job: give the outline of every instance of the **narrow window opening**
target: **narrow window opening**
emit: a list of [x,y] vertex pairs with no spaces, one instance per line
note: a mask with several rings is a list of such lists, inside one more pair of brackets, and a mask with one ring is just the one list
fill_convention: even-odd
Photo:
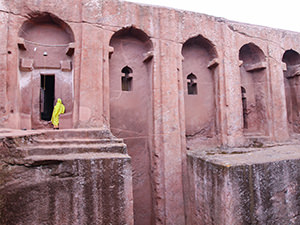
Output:
[[125,75],[121,77],[122,91],[132,91],[132,79],[134,79],[130,76],[130,72],[131,73],[133,72],[131,68],[127,66],[126,66],[120,71]]
[[244,87],[241,87],[242,100],[243,114],[243,128],[246,129],[248,128],[248,114],[247,105],[246,90]]
[[54,105],[54,100],[55,80],[55,76],[53,75],[47,75],[41,74],[40,81],[41,81],[40,86],[40,112],[41,120],[50,121],[51,119],[53,109]]
[[192,73],[188,75],[187,78],[188,80],[187,85],[188,95],[197,95],[197,85],[196,81],[197,77]]

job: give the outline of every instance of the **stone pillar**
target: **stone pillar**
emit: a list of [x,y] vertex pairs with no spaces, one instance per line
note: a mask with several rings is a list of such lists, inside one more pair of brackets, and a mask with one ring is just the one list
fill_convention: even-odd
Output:
[[102,78],[103,86],[102,84],[103,97],[102,101],[103,109],[103,123],[106,127],[110,127],[110,95],[109,97],[110,90],[110,86],[109,85],[110,79],[109,60],[111,55],[114,51],[114,48],[109,45],[109,43],[113,34],[113,32],[109,30],[103,30],[103,40],[102,38],[103,44],[103,64],[102,71],[103,75]]
[[217,113],[218,129],[220,137],[220,141],[221,145],[225,145],[226,146],[228,141],[227,138],[227,117],[226,113],[227,107],[227,97],[226,93],[227,87],[225,86],[226,84],[226,80],[227,78],[224,71],[225,69],[223,57],[224,57],[224,54],[222,50],[220,45],[219,49],[218,47],[217,49],[218,57],[219,64],[215,70],[217,71],[216,74],[216,80],[217,80],[215,92],[218,96],[216,96]]
[[102,127],[103,123],[102,117],[103,111],[103,103],[102,105],[103,97],[103,48],[102,37],[103,31],[99,28],[90,24],[86,23],[82,25],[82,44],[81,63],[80,80],[79,113],[79,118],[78,127]]
[[69,23],[70,26],[74,34],[75,40],[75,49],[73,57],[73,75],[73,94],[74,92],[73,101],[73,123],[72,127],[74,128],[74,127],[78,126],[79,117],[80,95],[80,83],[81,63],[81,58],[82,48],[81,50],[82,42],[82,24],[76,23]]
[[7,74],[7,53],[8,55],[7,46],[7,36],[8,26],[7,22],[8,18],[8,14],[1,11],[0,16],[0,30],[1,34],[0,39],[0,119],[0,127],[3,127],[5,122],[7,119],[7,98],[6,91],[7,91],[6,87],[7,83],[6,84]]
[[241,90],[240,83],[240,76],[239,61],[238,56],[239,50],[235,49],[235,35],[224,25],[222,30],[223,44],[223,53],[224,51],[223,60],[223,72],[225,87],[225,103],[226,107],[227,129],[227,146],[233,146],[242,144],[244,141],[242,126],[243,123],[242,118]]
[[184,211],[183,188],[182,176],[183,172],[182,161],[185,161],[182,157],[182,139],[181,128],[182,124],[179,120],[179,109],[184,107],[179,105],[178,80],[178,74],[180,63],[178,63],[181,58],[181,45],[171,41],[157,40],[153,39],[154,47],[154,55],[153,88],[154,116],[154,151],[152,156],[153,160],[152,163],[154,172],[153,176],[155,189],[154,197],[156,224],[185,224]]
[[188,193],[189,189],[188,186],[189,180],[187,172],[187,145],[186,141],[185,114],[184,89],[184,85],[187,85],[184,81],[182,65],[184,59],[182,55],[182,44],[177,44],[177,61],[178,69],[177,67],[178,83],[178,96],[179,118],[179,122],[181,143],[182,163],[182,169],[183,197],[184,201],[185,217],[186,219],[185,224],[190,224],[190,203],[188,197]]
[[272,134],[273,132],[273,138],[276,141],[283,141],[289,138],[287,118],[287,114],[285,94],[284,79],[283,71],[282,66],[282,59],[284,52],[280,46],[269,43],[268,48],[269,78],[270,83],[271,87],[270,91],[272,96],[271,101],[272,106],[271,110],[273,127]]
[[[3,83],[5,85],[6,99],[5,104],[6,102],[6,115],[2,118],[5,118],[6,122],[5,126],[10,128],[14,128],[18,129],[21,125],[20,121],[21,119],[20,110],[21,106],[20,101],[21,101],[20,94],[20,84],[18,52],[19,51],[18,46],[19,41],[18,34],[18,30],[22,23],[25,19],[15,15],[11,14],[7,14],[7,21],[6,28],[7,30],[3,36],[5,38],[6,46],[4,51],[7,55],[6,67],[2,73],[6,73],[5,79]],[[28,103],[32,100],[27,99]]]

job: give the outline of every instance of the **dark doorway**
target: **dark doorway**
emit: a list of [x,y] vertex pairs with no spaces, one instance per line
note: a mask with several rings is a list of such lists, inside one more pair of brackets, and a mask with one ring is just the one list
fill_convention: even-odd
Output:
[[248,114],[247,105],[246,90],[244,87],[241,87],[242,100],[243,114],[243,128],[246,129],[248,128],[248,120],[247,116]]
[[54,105],[54,99],[55,81],[55,77],[53,74],[49,75],[48,74],[46,75],[41,74],[40,96],[40,108],[41,120],[50,121],[51,119],[53,109]]

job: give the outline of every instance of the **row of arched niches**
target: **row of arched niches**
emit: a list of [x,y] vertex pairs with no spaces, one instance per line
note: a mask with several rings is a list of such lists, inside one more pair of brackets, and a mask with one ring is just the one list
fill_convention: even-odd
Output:
[[[129,27],[120,30],[113,35],[110,41],[110,45],[114,50],[109,60],[110,127],[113,134],[125,140],[129,153],[132,158],[135,220],[142,224],[146,221],[151,221],[152,210],[151,171],[151,153],[154,147],[152,138],[153,130],[153,96],[156,91],[153,87],[153,67],[153,43],[147,34],[141,30],[133,27]],[[44,121],[50,120],[54,102],[57,97],[62,98],[66,108],[66,114],[62,118],[72,124],[72,118],[74,98],[74,67],[73,58],[75,37],[70,27],[63,21],[49,13],[32,14],[30,19],[23,24],[19,33],[19,58],[21,97],[23,101],[31,104],[22,104],[22,116],[37,126],[42,126]],[[184,95],[186,135],[188,144],[193,145],[199,141],[218,142],[220,114],[220,94],[218,55],[214,44],[205,37],[199,35],[189,39],[183,44],[182,51],[183,60],[182,68]],[[255,43],[247,43],[240,48],[239,53],[240,67],[240,83],[236,84],[240,86],[240,107],[244,130],[245,134],[262,135],[268,135],[268,109],[267,104],[268,92],[267,63],[265,54]],[[294,132],[300,132],[299,112],[298,107],[300,88],[299,78],[300,72],[300,56],[295,50],[287,50],[284,54],[282,60],[287,66],[284,75],[288,120]],[[161,76],[165,76],[163,70]]]

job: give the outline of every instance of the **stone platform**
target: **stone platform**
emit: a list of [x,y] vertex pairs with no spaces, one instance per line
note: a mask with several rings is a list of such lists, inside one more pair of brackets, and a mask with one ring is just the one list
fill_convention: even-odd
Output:
[[121,139],[114,138],[108,130],[92,129],[60,130],[56,131],[50,130],[26,131],[5,129],[0,131],[0,138],[1,142],[0,151],[0,224],[75,224],[133,224],[131,160],[127,153],[126,146]]
[[300,224],[300,145],[294,145],[271,146],[264,148],[236,148],[223,150],[218,149],[203,151],[192,151],[188,153],[189,194],[190,206],[190,224],[217,225],[232,224]]

